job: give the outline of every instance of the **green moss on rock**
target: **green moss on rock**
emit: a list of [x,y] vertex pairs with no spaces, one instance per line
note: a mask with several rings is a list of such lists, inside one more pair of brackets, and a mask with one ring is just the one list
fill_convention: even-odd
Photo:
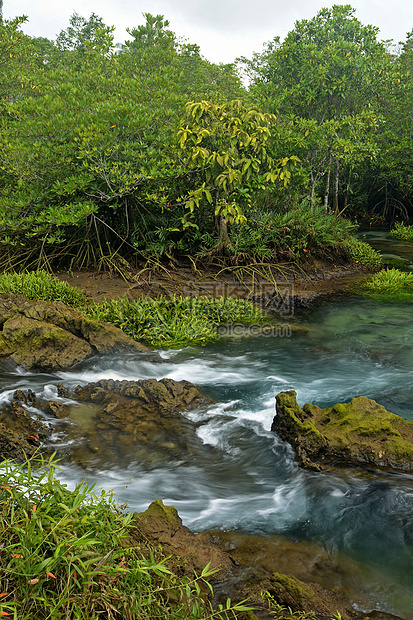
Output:
[[314,605],[316,607],[315,593],[310,588],[301,581],[293,577],[277,572],[272,575],[271,580],[272,589],[276,595],[278,601],[281,601],[282,604],[286,604],[294,609],[306,609],[310,606]]
[[413,469],[413,424],[390,412],[373,400],[363,396],[353,399],[348,403],[340,403],[328,408],[323,409],[311,404],[305,404],[302,409],[297,404],[295,391],[288,391],[277,394],[277,414],[274,419],[272,429],[293,446],[302,465],[315,468],[320,461],[360,464],[364,463],[382,467],[390,467],[395,469],[409,471]]

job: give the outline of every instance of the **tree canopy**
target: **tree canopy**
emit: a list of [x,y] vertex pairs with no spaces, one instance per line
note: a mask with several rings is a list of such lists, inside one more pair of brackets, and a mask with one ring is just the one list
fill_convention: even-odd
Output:
[[129,38],[119,46],[114,43],[114,28],[93,12],[87,19],[75,13],[55,41],[30,37],[21,32],[26,16],[0,22],[0,61],[2,72],[0,91],[0,256],[22,266],[58,261],[80,266],[153,255],[216,253],[232,255],[239,239],[252,227],[270,219],[274,228],[278,217],[308,208],[310,213],[321,213],[317,205],[324,204],[324,211],[360,217],[370,214],[411,217],[412,213],[412,100],[413,35],[410,31],[399,54],[378,39],[378,28],[360,23],[351,5],[336,5],[322,10],[312,19],[298,21],[282,42],[276,38],[250,59],[241,59],[251,81],[246,88],[236,64],[214,64],[203,58],[197,45],[177,38],[165,16],[144,13],[145,24],[127,29]]

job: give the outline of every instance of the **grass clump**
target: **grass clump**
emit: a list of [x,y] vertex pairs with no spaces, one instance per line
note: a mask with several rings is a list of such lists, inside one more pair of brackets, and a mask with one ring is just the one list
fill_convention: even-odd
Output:
[[250,302],[243,300],[222,297],[218,299],[210,297],[187,297],[175,295],[165,296],[161,295],[154,299],[146,297],[130,300],[125,298],[107,301],[87,307],[83,310],[89,317],[110,323],[121,329],[135,340],[143,341],[152,346],[162,346],[169,347],[186,345],[190,343],[201,344],[214,340],[217,336],[217,326],[223,323],[237,323],[250,324],[264,321],[265,315]]
[[220,619],[237,618],[239,612],[250,610],[242,603],[234,605],[230,602],[214,611],[201,592],[202,583],[212,593],[212,589],[206,579],[212,572],[207,568],[191,580],[178,577],[166,564],[166,559],[155,561],[149,542],[146,547],[129,547],[128,533],[133,517],[116,507],[112,493],[102,491],[99,496],[84,481],[71,491],[54,477],[55,467],[51,459],[39,469],[33,470],[29,461],[19,467],[8,460],[0,464],[0,531],[2,544],[0,552],[0,615],[27,620],[64,620],[117,620],[128,619],[151,620],[156,618],[173,620]]
[[307,252],[321,252],[325,254],[327,250],[339,247],[344,239],[348,238],[354,227],[352,223],[331,213],[326,211],[324,205],[319,204],[312,207],[308,202],[303,201],[300,206],[287,212],[269,211],[257,208],[251,211],[247,222],[241,225],[234,224],[231,233],[231,245],[228,251],[236,256],[245,255],[252,259],[267,260],[299,260]]
[[361,285],[360,292],[363,294],[378,300],[389,301],[411,301],[413,298],[413,273],[405,272],[392,268],[393,269],[382,270],[369,279]]
[[376,269],[382,265],[382,258],[379,252],[373,249],[368,243],[358,240],[354,237],[351,237],[346,243],[349,254],[354,263],[357,263],[364,267],[371,269]]
[[413,243],[413,226],[409,225],[406,225],[402,222],[397,222],[389,233],[389,237]]
[[60,301],[71,307],[79,307],[87,304],[87,299],[83,292],[75,287],[70,286],[67,282],[59,280],[57,277],[51,275],[45,271],[40,270],[35,272],[7,273],[0,274],[0,294],[6,294],[11,293],[20,294],[31,300]]

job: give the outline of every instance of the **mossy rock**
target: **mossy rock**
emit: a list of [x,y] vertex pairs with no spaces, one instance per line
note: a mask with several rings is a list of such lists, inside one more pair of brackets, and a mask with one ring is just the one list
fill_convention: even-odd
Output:
[[20,295],[13,295],[9,297],[0,296],[0,354],[11,354],[16,363],[30,370],[41,371],[50,371],[70,368],[97,354],[118,354],[122,352],[149,352],[145,346],[133,340],[119,329],[111,325],[86,317],[80,312],[59,302],[31,301]]
[[296,391],[287,391],[276,395],[276,415],[273,421],[272,430],[278,433],[282,439],[289,442],[297,453],[301,465],[311,468],[320,469],[320,463],[342,463],[356,465],[366,464],[381,467],[387,467],[410,472],[413,468],[413,424],[390,412],[373,400],[363,396],[353,399],[348,403],[342,403],[323,409],[311,404],[307,404],[300,408],[296,400]]
[[294,610],[305,610],[312,609],[317,607],[317,599],[315,594],[310,587],[294,577],[277,572],[272,575],[270,580],[272,588],[272,592],[278,602],[289,607]]

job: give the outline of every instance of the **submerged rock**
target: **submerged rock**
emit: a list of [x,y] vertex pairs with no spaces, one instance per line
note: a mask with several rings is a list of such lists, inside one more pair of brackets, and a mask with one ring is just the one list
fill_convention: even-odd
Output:
[[[76,463],[86,467],[137,463],[151,467],[166,461],[182,461],[190,455],[194,446],[202,442],[197,438],[195,425],[181,415],[182,411],[211,403],[193,384],[183,381],[146,379],[138,381],[124,381],[104,380],[77,387],[72,394],[62,383],[58,385],[58,400],[43,400],[31,391],[16,390],[11,400],[0,405],[0,457],[24,460],[24,453],[31,457],[37,448],[46,452],[49,447]],[[51,443],[52,435],[57,432],[60,438]]]
[[9,354],[16,363],[30,370],[48,372],[59,369],[67,369],[83,362],[90,357],[97,354],[117,354],[121,352],[149,352],[145,346],[133,340],[119,329],[109,324],[88,318],[78,311],[65,305],[61,302],[30,301],[19,295],[0,297],[0,353],[5,356]]
[[156,466],[161,462],[186,459],[195,444],[198,440],[194,425],[183,417],[180,412],[213,402],[204,396],[193,384],[183,381],[146,379],[137,381],[125,381],[105,380],[76,387],[73,397],[79,404],[70,406],[67,419],[72,423],[67,427],[68,438],[76,440],[75,445],[70,447],[70,456],[72,460],[85,466],[108,464],[109,460],[118,465],[138,462],[146,466]]
[[271,430],[278,433],[281,438],[291,444],[297,455],[302,466],[320,470],[321,463],[358,465],[365,464],[380,467],[388,467],[398,470],[409,471],[413,470],[413,423],[405,420],[401,417],[389,412],[375,401],[363,396],[352,399],[348,404],[337,404],[332,407],[322,409],[315,405],[305,404],[301,409],[297,403],[295,390],[278,393],[276,400],[276,411]]

